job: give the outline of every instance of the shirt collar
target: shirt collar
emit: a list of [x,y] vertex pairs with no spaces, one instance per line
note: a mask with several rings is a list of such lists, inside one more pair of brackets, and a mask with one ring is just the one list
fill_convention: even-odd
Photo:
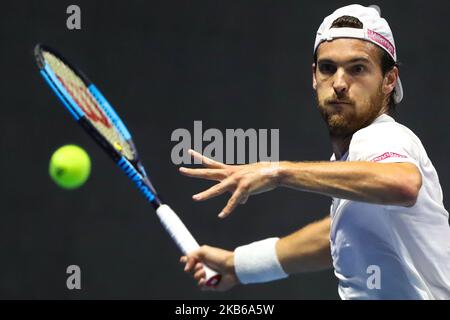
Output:
[[[390,116],[386,114],[382,114],[379,116],[370,124],[368,125],[370,126],[376,123],[391,122],[395,122],[395,120]],[[348,152],[348,149],[346,152],[338,161],[344,161],[347,159],[349,150]],[[336,161],[336,157],[334,153],[333,153],[331,157],[330,161]]]
[[375,123],[390,122],[395,122],[395,120],[390,116],[386,114],[383,114],[379,116],[368,126],[375,124]]

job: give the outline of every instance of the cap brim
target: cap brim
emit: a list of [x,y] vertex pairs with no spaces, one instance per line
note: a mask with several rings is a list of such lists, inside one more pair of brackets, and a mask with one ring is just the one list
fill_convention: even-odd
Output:
[[398,77],[397,82],[395,89],[394,95],[393,97],[396,104],[400,103],[403,98],[403,91],[402,84],[400,80]]

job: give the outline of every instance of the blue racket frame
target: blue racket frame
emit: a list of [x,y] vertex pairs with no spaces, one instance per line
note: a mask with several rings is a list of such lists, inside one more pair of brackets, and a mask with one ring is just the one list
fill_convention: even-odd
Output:
[[[38,44],[35,49],[35,55],[40,69],[40,73],[46,82],[72,116],[98,143],[111,157],[121,169],[133,182],[144,196],[153,206],[156,210],[162,204],[154,188],[150,182],[144,169],[137,155],[130,133],[111,105],[94,84],[89,81],[87,77],[69,63],[59,54],[52,49],[42,45]],[[71,96],[45,60],[42,54],[42,50],[50,52],[56,56],[74,71],[84,83],[89,91],[99,104],[125,140],[131,145],[136,156],[136,160],[131,161],[117,151],[98,131],[87,119],[85,113],[78,105]]]

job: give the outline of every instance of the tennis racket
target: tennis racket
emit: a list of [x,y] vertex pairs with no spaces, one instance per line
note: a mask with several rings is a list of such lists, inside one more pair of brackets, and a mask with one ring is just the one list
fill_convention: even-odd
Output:
[[[109,103],[93,83],[80,71],[54,50],[42,44],[37,44],[34,51],[35,57],[41,74],[47,83],[73,117],[117,164],[134,183],[148,201],[152,204],[162,224],[183,253],[187,254],[199,248],[199,245],[178,216],[167,204],[163,204],[147,175],[139,157],[131,135],[122,121]],[[206,286],[216,286],[220,281],[221,275],[205,265],[206,279]]]

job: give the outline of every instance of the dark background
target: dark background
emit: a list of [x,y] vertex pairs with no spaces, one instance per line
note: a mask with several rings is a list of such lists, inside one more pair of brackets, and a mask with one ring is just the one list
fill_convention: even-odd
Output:
[[[348,1],[95,1],[14,1],[3,2],[0,14],[1,56],[0,129],[1,154],[0,259],[0,298],[13,299],[133,298],[152,299],[337,299],[337,282],[332,271],[292,276],[286,280],[261,285],[241,286],[226,293],[207,293],[199,291],[191,278],[183,273],[176,247],[161,227],[151,207],[120,171],[71,118],[38,74],[32,52],[35,43],[42,42],[55,47],[87,73],[121,114],[134,136],[145,165],[156,187],[182,218],[200,242],[229,249],[271,236],[282,236],[328,214],[330,201],[327,197],[283,189],[253,197],[230,218],[223,220],[215,218],[228,197],[223,196],[203,203],[193,203],[191,196],[212,183],[181,177],[169,155],[175,143],[170,141],[171,132],[179,127],[193,131],[193,120],[203,120],[203,128],[280,128],[280,157],[284,160],[328,160],[331,152],[325,127],[315,107],[311,78],[312,49],[316,30],[323,18]],[[394,32],[400,60],[405,97],[399,108],[398,121],[410,127],[421,139],[439,174],[445,197],[450,189],[450,169],[448,165],[450,100],[449,47],[446,33],[449,29],[450,10],[447,1],[376,1]],[[59,145],[74,143],[85,148],[92,157],[93,167],[91,178],[84,187],[70,192],[59,189],[48,177],[48,162],[51,154]],[[82,13],[82,30],[69,31],[66,27],[66,7],[71,4],[80,5]],[[71,291],[66,288],[66,267],[72,264],[80,265],[82,272],[82,289]],[[360,2],[366,5],[373,4],[372,0]]]

